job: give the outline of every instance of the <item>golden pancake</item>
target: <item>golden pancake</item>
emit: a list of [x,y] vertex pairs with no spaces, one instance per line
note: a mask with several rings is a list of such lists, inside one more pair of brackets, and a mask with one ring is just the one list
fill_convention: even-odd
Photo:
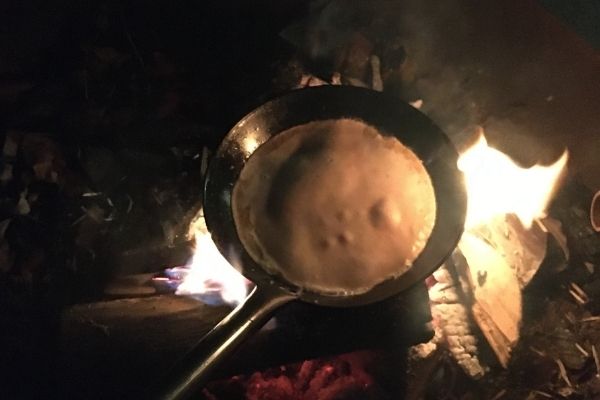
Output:
[[273,137],[254,152],[243,169],[233,191],[232,209],[238,235],[251,257],[269,272],[305,289],[328,294],[357,294],[366,292],[386,279],[399,276],[407,271],[425,246],[434,226],[436,211],[434,191],[429,175],[418,157],[395,138],[381,135],[375,128],[357,120],[340,119],[313,122],[294,127]]

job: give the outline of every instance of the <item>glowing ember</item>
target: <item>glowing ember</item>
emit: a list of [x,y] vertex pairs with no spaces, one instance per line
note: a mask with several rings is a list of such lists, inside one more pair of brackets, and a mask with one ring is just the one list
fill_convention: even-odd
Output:
[[173,273],[181,274],[182,280],[177,289],[176,294],[185,295],[195,295],[207,303],[215,303],[224,302],[230,304],[238,304],[244,300],[247,295],[249,282],[223,257],[212,240],[206,226],[201,210],[190,228],[190,233],[195,239],[195,249],[193,258],[190,264],[182,269],[171,269]]
[[554,191],[557,182],[566,164],[568,157],[567,151],[553,164],[549,166],[536,165],[530,168],[521,168],[508,156],[496,149],[489,147],[482,132],[477,142],[460,156],[457,167],[464,172],[468,198],[468,207],[465,228],[468,229],[488,222],[495,216],[512,213],[518,216],[524,226],[529,229],[535,219],[545,217],[546,208]]
[[249,376],[239,375],[226,380],[213,382],[204,389],[203,393],[207,399],[232,399],[231,393],[240,393],[239,398],[250,400],[279,399],[296,400],[319,399],[323,400],[342,399],[370,399],[389,398],[383,395],[382,388],[378,386],[373,371],[375,363],[380,361],[379,356],[368,351],[359,351],[350,353],[292,364],[273,368],[260,372],[255,372]]

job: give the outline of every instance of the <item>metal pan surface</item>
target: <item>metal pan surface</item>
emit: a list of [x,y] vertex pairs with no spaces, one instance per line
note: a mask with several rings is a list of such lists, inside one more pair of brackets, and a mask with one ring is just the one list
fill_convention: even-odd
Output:
[[[411,106],[390,96],[364,89],[346,86],[323,86],[295,91],[262,105],[237,123],[224,140],[210,166],[205,186],[205,215],[208,228],[217,246],[227,259],[239,268],[244,275],[257,284],[278,286],[297,295],[301,300],[330,306],[355,306],[379,301],[401,291],[422,280],[440,265],[455,247],[463,231],[466,198],[462,176],[456,166],[457,154],[446,135],[429,119]],[[433,183],[437,206],[437,216],[434,228],[426,246],[409,271],[395,279],[388,280],[364,294],[347,296],[324,295],[299,288],[269,274],[249,256],[238,237],[231,209],[231,200],[233,188],[247,160],[258,147],[272,137],[292,127],[313,121],[340,118],[359,119],[376,128],[382,133],[394,136],[407,146],[423,161]]]
[[[446,135],[427,117],[411,106],[394,97],[366,89],[346,86],[322,86],[294,91],[266,103],[249,113],[232,128],[221,144],[209,167],[204,189],[204,212],[208,228],[220,252],[249,279],[257,286],[247,299],[205,337],[171,373],[159,398],[178,399],[185,398],[205,383],[211,371],[253,332],[261,327],[280,306],[295,299],[326,306],[349,307],[373,303],[399,293],[420,282],[442,264],[456,246],[463,231],[466,209],[466,194],[462,174],[457,167],[458,154]],[[314,121],[341,118],[356,119],[374,127],[382,134],[393,136],[410,149],[421,159],[432,181],[437,206],[435,225],[426,245],[409,270],[396,278],[386,280],[365,293],[350,295],[328,295],[303,289],[269,273],[248,254],[238,236],[231,207],[233,189],[246,162],[257,148],[271,138],[295,126]]]

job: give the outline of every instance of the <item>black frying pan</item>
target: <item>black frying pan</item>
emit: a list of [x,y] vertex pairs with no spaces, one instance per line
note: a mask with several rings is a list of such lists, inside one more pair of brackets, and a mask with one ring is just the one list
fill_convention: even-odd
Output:
[[[198,344],[172,372],[160,398],[181,399],[201,388],[218,363],[224,359],[250,334],[264,325],[278,307],[295,299],[327,306],[345,307],[364,305],[382,300],[398,293],[421,281],[438,267],[455,248],[463,230],[466,208],[466,195],[462,175],[456,167],[458,155],[446,135],[425,116],[409,105],[397,99],[378,92],[347,86],[323,86],[294,91],[264,104],[246,116],[233,127],[220,146],[208,170],[204,194],[204,212],[208,228],[220,252],[249,279],[256,283],[256,287],[247,299],[202,339]],[[268,273],[250,257],[238,237],[231,209],[232,191],[242,169],[253,151],[270,138],[292,127],[314,120],[349,118],[362,120],[382,132],[396,137],[422,159],[432,181],[437,205],[437,214],[433,231],[424,249],[407,272],[396,278],[385,281],[364,294],[350,295],[326,295],[302,289]]]

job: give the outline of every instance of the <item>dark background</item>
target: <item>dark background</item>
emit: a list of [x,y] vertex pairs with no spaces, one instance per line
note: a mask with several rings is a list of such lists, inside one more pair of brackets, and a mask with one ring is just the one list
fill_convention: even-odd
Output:
[[600,21],[600,1],[596,0],[574,0],[570,1],[558,0],[542,0],[539,2],[561,19],[580,35],[588,41],[596,49],[600,49],[600,24],[597,22]]

